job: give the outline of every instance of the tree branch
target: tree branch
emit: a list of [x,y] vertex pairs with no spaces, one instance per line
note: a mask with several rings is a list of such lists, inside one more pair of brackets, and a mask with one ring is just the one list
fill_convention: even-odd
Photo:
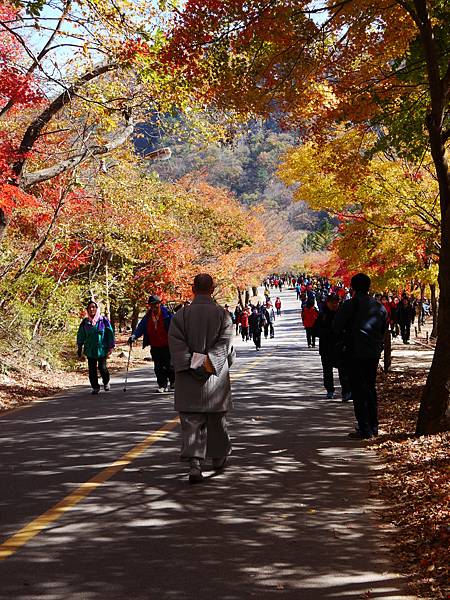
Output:
[[73,96],[76,95],[77,91],[87,83],[105,73],[112,71],[118,67],[117,62],[100,65],[87,72],[77,81],[53,100],[49,105],[30,125],[27,129],[23,137],[18,151],[21,158],[14,164],[13,169],[15,174],[20,177],[27,159],[27,155],[32,149],[41,132],[58,112],[71,101]]
[[22,189],[26,190],[37,184],[53,178],[65,172],[73,169],[87,160],[92,157],[106,154],[117,148],[126,142],[132,134],[134,130],[134,124],[131,120],[119,135],[111,140],[107,144],[101,145],[94,145],[87,148],[69,159],[60,162],[50,167],[31,173],[23,173],[20,181],[20,185]]

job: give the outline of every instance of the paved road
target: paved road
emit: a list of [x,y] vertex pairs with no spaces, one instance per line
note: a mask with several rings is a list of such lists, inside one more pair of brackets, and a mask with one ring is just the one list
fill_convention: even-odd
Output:
[[[250,599],[317,600],[356,599],[412,600],[402,589],[403,582],[392,572],[386,545],[389,533],[380,526],[376,516],[379,505],[369,498],[369,473],[377,466],[370,454],[345,436],[353,426],[352,406],[324,399],[318,350],[307,349],[293,292],[283,292],[284,314],[276,323],[276,339],[265,342],[259,354],[250,343],[237,342],[238,360],[234,367],[234,396],[236,405],[229,423],[235,445],[228,470],[195,487],[187,485],[185,467],[178,462],[178,432],[171,397],[154,394],[155,380],[146,368],[132,373],[128,392],[122,393],[122,379],[113,380],[112,391],[93,398],[87,388],[77,388],[61,396],[0,418],[1,454],[0,491],[0,598],[20,600],[241,600]],[[149,437],[167,423],[165,432]]]

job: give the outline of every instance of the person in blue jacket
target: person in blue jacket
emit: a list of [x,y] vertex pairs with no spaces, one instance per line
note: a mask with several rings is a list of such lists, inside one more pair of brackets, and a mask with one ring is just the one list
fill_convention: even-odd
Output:
[[131,346],[135,340],[143,335],[143,348],[150,346],[150,353],[154,364],[154,368],[158,386],[157,393],[163,393],[174,389],[175,375],[171,360],[168,339],[168,332],[171,320],[173,315],[166,306],[161,303],[161,299],[155,295],[150,295],[148,302],[149,309],[146,314],[138,324],[135,330],[129,338],[128,342]]

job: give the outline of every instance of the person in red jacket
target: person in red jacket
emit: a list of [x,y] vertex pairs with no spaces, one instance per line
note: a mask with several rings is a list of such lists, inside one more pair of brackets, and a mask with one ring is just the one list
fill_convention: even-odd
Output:
[[241,312],[240,316],[240,320],[241,330],[242,340],[248,341],[249,339],[249,313],[247,308],[246,306],[242,312]]
[[281,300],[278,296],[275,301],[275,305],[277,316],[280,316],[281,314]]
[[316,322],[319,312],[314,304],[314,300],[311,299],[307,301],[305,306],[302,311],[302,320],[306,331],[307,341],[308,347],[315,347],[315,343],[314,326]]

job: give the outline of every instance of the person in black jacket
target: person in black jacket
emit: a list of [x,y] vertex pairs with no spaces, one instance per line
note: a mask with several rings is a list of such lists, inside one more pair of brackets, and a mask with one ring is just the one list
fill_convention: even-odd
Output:
[[410,300],[406,294],[402,294],[402,299],[398,306],[397,313],[398,325],[399,323],[402,340],[404,344],[409,344],[411,324],[412,324],[415,314],[414,306],[413,308]]
[[330,294],[327,298],[320,312],[315,325],[315,329],[319,338],[319,353],[321,358],[323,373],[324,386],[327,392],[326,399],[333,399],[335,390],[333,372],[333,368],[337,368],[342,389],[342,401],[346,402],[351,399],[351,395],[350,386],[345,363],[345,357],[340,355],[339,341],[339,337],[332,329],[332,324],[339,307],[339,297],[335,294]]
[[248,318],[249,330],[257,351],[259,351],[261,347],[261,334],[263,326],[263,317],[261,312],[255,307],[253,307],[252,312]]
[[350,383],[358,429],[354,432],[350,433],[349,437],[355,439],[366,439],[378,434],[377,396],[376,391],[376,377],[378,364],[383,346],[384,335],[387,324],[387,314],[384,306],[369,295],[371,280],[366,274],[359,273],[351,279],[351,284],[354,294],[352,298],[344,303],[337,313],[333,321],[332,328],[335,333],[345,335],[348,360]]

